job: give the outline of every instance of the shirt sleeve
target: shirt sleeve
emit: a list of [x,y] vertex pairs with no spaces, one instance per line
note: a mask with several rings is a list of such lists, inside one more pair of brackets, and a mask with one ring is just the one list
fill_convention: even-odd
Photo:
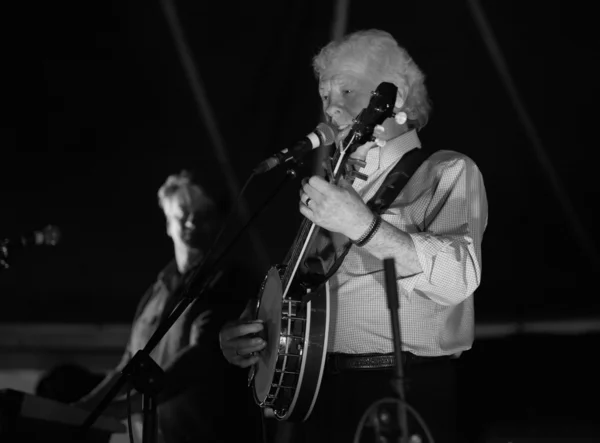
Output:
[[423,272],[413,276],[398,279],[407,297],[415,291],[441,305],[455,305],[460,303],[472,294],[481,282],[481,246],[483,234],[487,223],[487,200],[482,176],[476,164],[466,156],[461,156],[443,166],[422,224],[416,232],[409,233],[413,241]]

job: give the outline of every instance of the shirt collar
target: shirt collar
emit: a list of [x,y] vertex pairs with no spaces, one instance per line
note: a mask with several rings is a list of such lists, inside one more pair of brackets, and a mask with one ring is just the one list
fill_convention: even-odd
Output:
[[393,139],[387,141],[384,147],[375,147],[369,150],[366,159],[367,166],[361,172],[372,171],[384,169],[398,161],[405,154],[414,148],[421,148],[421,143],[416,130],[413,129]]

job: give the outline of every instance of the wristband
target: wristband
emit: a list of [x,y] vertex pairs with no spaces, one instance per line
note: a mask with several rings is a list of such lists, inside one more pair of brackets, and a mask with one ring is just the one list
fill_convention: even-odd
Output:
[[355,241],[353,243],[361,247],[370,241],[380,227],[382,222],[382,219],[377,213],[374,217],[369,227],[361,237]]

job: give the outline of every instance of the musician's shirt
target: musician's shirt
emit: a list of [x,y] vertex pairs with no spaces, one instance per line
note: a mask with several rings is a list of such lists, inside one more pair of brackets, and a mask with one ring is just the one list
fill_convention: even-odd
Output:
[[[487,222],[487,200],[482,176],[476,164],[465,155],[451,151],[436,151],[421,165],[389,208],[382,215],[383,220],[408,233],[413,240],[423,272],[403,278],[398,277],[399,315],[403,350],[424,356],[433,356],[457,354],[471,347],[474,337],[473,295],[481,280],[481,241]],[[345,353],[393,353],[392,330],[386,295],[383,262],[354,244],[337,273],[330,280],[332,304],[329,351]],[[412,130],[388,142],[383,148],[375,147],[368,152],[366,166],[359,171],[368,175],[366,182],[356,179],[352,185],[366,202],[373,196],[388,173],[407,151],[422,147],[416,131]]]
[[[218,332],[225,321],[237,319],[245,306],[246,300],[256,285],[256,281],[248,272],[237,267],[230,267],[211,291],[204,296],[200,302],[189,306],[169,330],[150,355],[168,375],[167,383],[159,398],[158,414],[161,437],[167,442],[216,441],[221,438],[234,438],[226,432],[253,425],[255,419],[247,409],[246,386],[247,372],[228,364],[221,353],[218,340]],[[144,347],[158,326],[160,321],[165,318],[181,298],[184,277],[178,271],[174,260],[165,267],[140,301],[132,328],[127,353],[131,356]],[[192,346],[190,342],[192,322],[202,314],[206,317],[199,342]],[[228,408],[236,408],[238,420],[230,424],[224,423]]]

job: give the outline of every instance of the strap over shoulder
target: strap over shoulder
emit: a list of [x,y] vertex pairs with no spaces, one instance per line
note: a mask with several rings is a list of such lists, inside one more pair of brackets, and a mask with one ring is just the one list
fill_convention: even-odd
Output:
[[[375,194],[367,203],[370,209],[377,214],[383,213],[394,201],[416,171],[433,152],[420,148],[414,148],[402,156],[395,166],[387,175],[381,186]],[[340,248],[339,243],[333,240],[336,235],[320,228],[315,240],[321,245],[317,248],[318,256],[308,254],[304,261],[307,272],[307,280],[312,287],[325,282],[338,270],[353,244],[348,238]]]
[[381,186],[376,193],[367,204],[373,212],[380,214],[389,208],[389,207],[395,200],[399,194],[419,167],[433,152],[421,148],[414,148],[405,154],[388,174]]

